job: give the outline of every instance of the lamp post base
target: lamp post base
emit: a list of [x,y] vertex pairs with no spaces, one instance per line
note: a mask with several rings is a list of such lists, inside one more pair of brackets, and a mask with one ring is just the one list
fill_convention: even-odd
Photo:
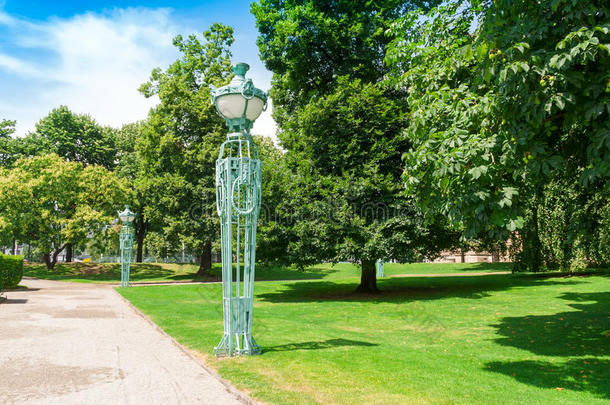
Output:
[[[261,354],[262,352],[261,346],[257,344],[254,338],[251,335],[245,334],[236,334],[232,336],[228,334],[224,334],[219,344],[214,349],[215,356],[220,357],[229,357],[245,355],[254,355]],[[232,338],[235,339],[235,344],[231,343]]]

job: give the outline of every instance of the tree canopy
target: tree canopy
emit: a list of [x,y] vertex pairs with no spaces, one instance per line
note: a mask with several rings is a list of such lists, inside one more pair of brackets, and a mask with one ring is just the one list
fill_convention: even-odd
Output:
[[68,161],[99,165],[111,170],[116,164],[115,156],[116,152],[114,141],[114,131],[110,128],[101,126],[87,114],[75,114],[64,105],[54,109],[36,124],[36,130],[22,140],[22,154],[29,156],[54,153],[64,158]]
[[384,64],[385,47],[391,39],[385,34],[393,20],[409,10],[417,8],[420,3],[390,1],[365,3],[355,7],[354,2],[340,1],[327,2],[309,1],[287,2],[263,1],[251,7],[261,34],[258,39],[259,50],[267,68],[274,72],[272,94],[274,102],[274,116],[281,130],[278,135],[286,154],[287,166],[293,173],[288,179],[286,201],[280,207],[279,221],[286,224],[288,237],[286,258],[302,266],[325,260],[358,260],[363,267],[360,291],[376,291],[374,263],[378,259],[416,260],[433,251],[438,239],[430,236],[409,197],[403,194],[400,177],[403,171],[401,154],[409,148],[409,140],[400,133],[405,124],[405,105],[400,92],[385,88],[380,83],[388,69]]
[[35,244],[48,268],[52,269],[59,255],[68,243],[74,243],[83,239],[91,232],[98,232],[116,216],[116,209],[127,199],[128,191],[124,184],[111,172],[100,166],[92,165],[84,167],[81,163],[69,162],[54,154],[28,158],[20,158],[11,169],[0,169],[0,193],[3,197],[0,201],[0,232],[10,234],[19,240]]
[[[389,47],[386,60],[392,69],[387,82],[407,92],[410,113],[406,134],[414,146],[405,155],[405,180],[409,192],[416,196],[419,206],[429,213],[442,213],[469,236],[505,240],[511,236],[524,253],[536,256],[541,251],[539,230],[543,220],[538,212],[548,183],[573,183],[576,200],[571,205],[575,208],[594,195],[608,195],[610,180],[610,62],[609,9],[606,2],[544,1],[536,3],[504,1],[488,2],[470,2],[454,1],[434,9],[428,14],[410,14],[394,23],[392,32],[395,38]],[[574,232],[588,233],[606,225],[582,211],[587,221],[572,225]],[[534,270],[541,265],[539,257],[528,264]],[[578,235],[571,235],[569,244],[578,241]]]
[[221,86],[232,78],[229,47],[233,42],[233,29],[221,24],[213,24],[202,36],[201,40],[194,34],[185,39],[178,35],[173,42],[182,55],[164,71],[157,69],[153,70],[150,80],[139,88],[146,97],[157,95],[160,99],[160,104],[151,110],[137,147],[142,159],[144,169],[150,179],[148,190],[156,189],[158,199],[145,207],[144,213],[149,218],[164,224],[162,230],[165,239],[183,243],[201,254],[201,272],[211,269],[211,248],[220,230],[215,207],[215,181],[214,170],[219,148],[225,137],[224,123],[211,104],[209,85]]

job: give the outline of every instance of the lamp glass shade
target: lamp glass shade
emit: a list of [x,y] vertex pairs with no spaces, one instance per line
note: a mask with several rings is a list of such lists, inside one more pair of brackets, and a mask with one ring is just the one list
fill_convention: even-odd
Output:
[[132,222],[134,220],[134,216],[132,215],[122,215],[119,217],[122,222]]
[[119,219],[124,223],[131,223],[135,218],[136,214],[130,210],[129,206],[126,206],[124,210],[124,211],[118,213]]
[[217,104],[218,110],[225,119],[234,119],[242,117],[244,112],[246,100],[242,95],[238,93],[239,94],[228,94],[219,96],[217,100]]
[[254,97],[248,101],[248,105],[246,113],[246,118],[251,121],[255,121],[259,117],[263,110],[264,106],[264,101],[258,97]]

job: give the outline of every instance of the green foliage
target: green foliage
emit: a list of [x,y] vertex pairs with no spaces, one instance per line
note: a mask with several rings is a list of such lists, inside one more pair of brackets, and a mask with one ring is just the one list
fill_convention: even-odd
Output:
[[[385,259],[415,260],[431,252],[438,239],[432,236],[409,198],[402,195],[400,180],[402,169],[401,155],[409,146],[409,140],[400,134],[400,129],[406,125],[404,118],[406,104],[400,99],[400,93],[377,85],[388,69],[383,63],[384,50],[390,38],[385,34],[392,21],[407,11],[421,7],[429,8],[431,2],[409,2],[297,1],[283,2],[270,0],[251,5],[259,30],[258,44],[261,56],[267,67],[274,72],[271,94],[274,102],[274,116],[281,130],[278,135],[285,152],[286,168],[292,172],[279,177],[284,184],[283,202],[277,204],[273,224],[266,224],[285,251],[282,260],[302,267],[321,261],[355,260],[370,263],[381,257]],[[366,289],[375,290],[372,282]]]
[[382,63],[386,43],[390,40],[385,32],[392,21],[407,11],[422,8],[427,9],[438,1],[408,1],[394,0],[372,1],[334,0],[330,1],[304,0],[281,1],[275,0],[264,0],[252,4],[251,10],[255,17],[259,35],[257,42],[262,59],[268,69],[274,72],[273,87],[270,93],[274,103],[274,116],[280,127],[284,128],[284,120],[289,119],[292,111],[298,106],[308,102],[310,98],[327,94],[335,87],[337,78],[345,75],[368,82],[375,82],[388,70]]
[[99,126],[89,115],[72,113],[65,105],[53,110],[36,124],[36,131],[22,140],[22,154],[26,156],[33,156],[54,153],[69,161],[78,162],[88,165],[99,165],[111,170],[114,166],[116,157],[115,152],[114,132],[111,128]]
[[157,236],[149,235],[151,240],[165,239],[164,243],[154,245],[167,249],[177,249],[181,241],[189,248],[199,252],[210,247],[217,237],[219,228],[215,205],[215,164],[219,147],[226,135],[224,124],[211,103],[209,85],[221,86],[231,79],[229,46],[233,43],[233,29],[221,24],[214,24],[203,35],[203,41],[193,34],[186,39],[179,35],[173,41],[182,56],[165,71],[154,69],[149,80],[139,88],[146,97],[157,95],[162,103],[151,110],[147,122],[143,124],[136,148],[142,160],[142,169],[145,174],[141,187],[153,198],[145,204],[143,212],[148,221],[162,225]]
[[296,106],[306,103],[312,97],[327,94],[335,87],[337,77],[348,75],[366,82],[373,82],[383,75],[386,69],[382,63],[385,45],[388,41],[385,31],[392,20],[405,11],[420,4],[433,3],[429,2],[387,0],[371,2],[336,0],[331,1],[301,0],[292,1],[264,0],[259,3],[253,3],[251,7],[260,34],[257,41],[262,59],[269,70],[275,73],[271,94],[275,106],[281,106],[274,114],[280,126]]
[[17,161],[12,169],[0,170],[0,193],[3,197],[0,201],[0,232],[11,234],[18,240],[34,244],[45,257],[48,266],[53,267],[57,256],[63,249],[67,243],[74,243],[83,240],[91,232],[99,231],[116,217],[116,210],[128,197],[128,191],[123,183],[112,173],[100,166],[92,165],[84,167],[81,163],[68,162],[56,155],[52,154],[30,158],[23,158]]
[[406,149],[405,138],[395,136],[403,124],[400,103],[384,94],[383,90],[372,84],[364,84],[359,80],[350,81],[346,78],[340,78],[336,92],[317,99],[298,109],[291,119],[291,124],[279,135],[284,145],[289,146],[285,157],[287,161],[282,171],[293,169],[295,173],[285,173],[280,179],[283,184],[283,201],[276,205],[275,232],[287,248],[284,260],[302,267],[324,260],[344,260],[353,258],[375,260],[379,257],[406,260],[422,258],[428,244],[419,242],[432,241],[423,225],[423,220],[414,210],[408,199],[400,195],[400,150]]
[[266,263],[287,263],[286,255],[290,230],[279,222],[279,210],[285,200],[287,185],[290,180],[291,175],[282,152],[275,146],[270,138],[261,136],[254,136],[254,141],[258,145],[262,168],[262,200],[261,209],[258,221],[256,244],[256,260]]
[[[413,143],[413,149],[405,155],[405,179],[408,191],[415,195],[419,205],[428,213],[445,215],[469,236],[504,240],[510,235],[516,239],[530,239],[523,246],[525,255],[538,255],[541,237],[537,223],[551,221],[537,214],[546,197],[545,186],[550,182],[566,185],[565,179],[570,179],[569,186],[582,196],[576,204],[583,213],[590,198],[601,198],[598,204],[607,204],[610,187],[610,93],[608,89],[610,66],[609,6],[604,1],[548,1],[535,3],[506,1],[486,2],[451,2],[424,15],[412,14],[396,22],[392,30],[395,38],[388,48],[386,60],[392,70],[387,83],[407,91],[410,111],[406,135]],[[597,234],[608,234],[581,215],[579,225],[573,217],[568,227],[588,229]],[[582,245],[582,238],[568,238],[571,244]],[[527,264],[535,271],[539,258]],[[575,204],[561,196],[565,204]]]
[[[145,129],[148,124],[146,120],[140,122],[124,125],[120,130],[116,131],[116,155],[117,165],[114,171],[120,177],[125,179],[130,185],[132,189],[132,197],[130,204],[133,210],[138,214],[134,222],[136,260],[141,262],[143,254],[146,235],[150,232],[159,232],[162,225],[161,219],[158,215],[155,220],[152,214],[159,201],[161,189],[157,188],[155,180],[144,164],[144,158],[138,146],[146,143]],[[116,251],[112,248],[106,251]],[[105,250],[100,250],[101,254]],[[102,249],[104,247],[97,245]]]
[[535,264],[549,270],[559,269],[573,271],[581,271],[592,265],[596,267],[606,267],[610,265],[610,205],[602,190],[586,189],[570,178],[564,176],[553,180],[543,186],[539,202],[526,211],[524,231],[515,235],[513,254],[517,262],[517,270],[525,270],[533,268]]
[[15,141],[11,136],[15,131],[15,121],[14,121],[4,119],[0,121],[0,167],[2,166],[7,167],[13,160],[12,156],[14,152],[14,145]]
[[23,276],[23,256],[12,256],[0,254],[0,291],[3,289],[12,289],[17,287]]

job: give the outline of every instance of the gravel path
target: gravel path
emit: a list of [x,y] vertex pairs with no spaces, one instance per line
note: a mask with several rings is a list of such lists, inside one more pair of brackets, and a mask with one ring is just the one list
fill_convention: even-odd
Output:
[[71,404],[238,404],[248,402],[248,398],[210,372],[197,360],[189,355],[171,339],[142,317],[109,286],[29,279],[21,282],[30,289],[7,292],[8,301],[0,305],[0,403]]

